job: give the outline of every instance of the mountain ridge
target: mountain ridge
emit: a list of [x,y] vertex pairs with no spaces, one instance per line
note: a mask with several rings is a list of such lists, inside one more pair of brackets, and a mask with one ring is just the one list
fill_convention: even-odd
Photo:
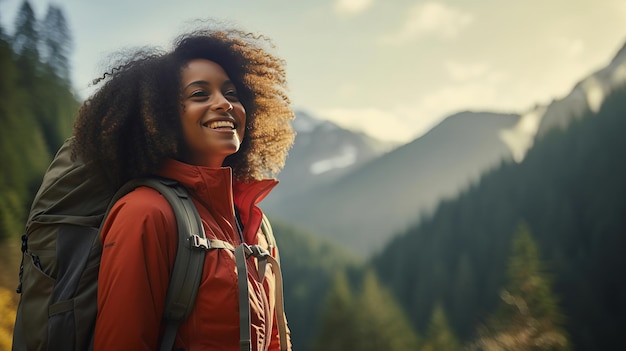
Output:
[[[456,114],[444,120],[420,138],[369,161],[333,182],[306,194],[305,198],[287,199],[286,206],[272,210],[273,215],[295,222],[313,232],[334,239],[358,252],[370,252],[380,247],[391,233],[410,224],[415,213],[427,211],[435,205],[442,195],[451,196],[466,185],[468,171],[475,180],[484,168],[491,166],[492,160],[511,157],[510,151],[498,137],[497,131],[513,125],[520,117],[514,114],[480,113],[465,111]],[[460,140],[466,145],[461,150],[456,146]],[[456,157],[460,152],[464,156],[460,161]],[[356,238],[349,233],[360,233]]]
[[[626,82],[626,44],[607,65],[580,80],[567,95],[546,105],[537,105],[520,114],[464,111],[450,115],[422,136],[393,150],[370,157],[362,162],[317,183],[311,189],[301,185],[298,193],[293,192],[264,208],[275,216],[302,226],[309,231],[335,240],[366,256],[384,245],[387,240],[416,222],[440,201],[453,196],[479,178],[482,174],[503,161],[511,160],[520,163],[536,141],[552,128],[563,128],[589,111],[597,109],[610,91]],[[294,168],[293,160],[299,155],[290,155],[286,169]]]

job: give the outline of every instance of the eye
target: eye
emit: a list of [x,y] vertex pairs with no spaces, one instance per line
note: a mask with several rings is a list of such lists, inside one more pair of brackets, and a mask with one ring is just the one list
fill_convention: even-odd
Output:
[[229,100],[234,101],[238,101],[239,99],[239,97],[237,91],[234,89],[229,89],[224,92],[224,96]]
[[195,90],[197,91],[193,91],[190,95],[191,98],[203,98],[208,97],[209,94],[202,90]]

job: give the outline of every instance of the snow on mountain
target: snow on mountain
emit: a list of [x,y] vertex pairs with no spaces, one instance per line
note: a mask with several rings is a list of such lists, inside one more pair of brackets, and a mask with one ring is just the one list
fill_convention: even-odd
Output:
[[297,133],[310,133],[314,132],[317,128],[322,128],[326,130],[332,130],[338,128],[335,124],[329,121],[324,120],[313,117],[307,113],[302,111],[297,111],[297,118],[293,119],[292,126]]
[[527,151],[533,144],[534,139],[540,124],[541,120],[544,115],[546,110],[546,106],[536,106],[535,108],[521,115],[519,121],[511,128],[503,129],[498,132],[500,138],[507,146],[510,150],[514,161],[518,162],[522,161]]
[[597,71],[579,82],[568,95],[560,99],[556,99],[547,105],[538,105],[523,114],[518,123],[513,127],[500,132],[500,137],[510,149],[516,162],[521,162],[527,151],[533,146],[535,138],[540,137],[553,128],[564,128],[573,120],[582,117],[586,111],[597,112],[605,98],[612,90],[626,83],[626,44],[607,66]]
[[342,147],[335,156],[317,161],[312,164],[309,169],[312,174],[320,174],[334,169],[338,169],[348,167],[356,163],[357,159],[358,152],[357,148],[353,145],[347,144]]
[[553,128],[564,128],[573,120],[581,117],[588,110],[595,112],[599,109],[606,96],[614,89],[626,83],[626,44],[608,65],[592,74],[578,83],[567,96],[559,100],[555,100],[550,104],[541,120],[538,131],[538,136],[542,136],[548,131]]
[[330,121],[319,119],[305,111],[299,110],[292,124],[297,133],[294,145],[290,151],[284,169],[279,175],[280,184],[263,203],[264,209],[270,212],[281,202],[288,198],[292,198],[301,193],[331,182],[353,169],[391,150],[396,145],[380,141],[361,132],[352,131],[341,127]]

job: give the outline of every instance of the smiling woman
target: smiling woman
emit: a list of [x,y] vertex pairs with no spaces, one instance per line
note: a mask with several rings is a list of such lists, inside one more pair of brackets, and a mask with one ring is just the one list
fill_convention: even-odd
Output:
[[220,167],[226,157],[238,151],[244,136],[246,121],[246,112],[238,96],[237,89],[224,70],[215,62],[203,59],[193,59],[182,69],[182,123],[186,149],[183,158],[189,163],[213,167]]
[[[220,91],[228,101],[233,93],[244,108],[246,120],[238,126],[246,131],[239,151],[226,158],[224,165],[232,167],[235,178],[244,181],[276,175],[283,166],[289,148],[295,136],[289,123],[293,116],[286,93],[286,83],[283,61],[268,53],[263,46],[270,44],[269,39],[234,30],[224,31],[196,31],[177,38],[175,49],[169,53],[154,49],[146,49],[133,53],[115,64],[112,69],[96,82],[106,82],[82,107],[75,125],[76,154],[92,161],[94,168],[116,186],[138,176],[154,173],[166,158],[184,160],[188,145],[184,141],[180,116],[184,111],[183,107],[201,99],[206,92],[190,90],[189,74],[202,68],[195,59],[212,60],[228,78],[229,91]],[[201,82],[196,82],[193,87],[202,86]],[[183,96],[190,93],[196,96]]]
[[[134,53],[99,79],[105,83],[81,108],[75,126],[74,155],[85,161],[94,177],[100,177],[113,188],[138,177],[157,176],[175,180],[187,188],[202,220],[207,239],[224,247],[207,251],[196,301],[188,319],[178,328],[173,349],[194,349],[213,350],[240,349],[241,330],[249,330],[251,350],[286,350],[291,348],[286,327],[286,318],[281,309],[280,276],[273,269],[247,275],[248,296],[236,294],[247,274],[238,275],[242,270],[231,248],[242,247],[245,251],[255,246],[262,255],[278,256],[277,248],[260,228],[264,215],[257,205],[278,182],[270,178],[281,169],[294,136],[289,122],[294,117],[286,93],[286,82],[283,62],[265,49],[269,39],[236,30],[200,30],[178,37],[172,51],[145,50]],[[140,187],[118,200],[102,226],[100,238],[103,249],[98,280],[98,313],[95,330],[94,350],[155,350],[163,337],[161,323],[177,245],[176,221],[168,202],[153,189]],[[233,313],[244,304],[249,305],[249,325],[241,324],[242,313]],[[243,259],[249,270],[256,272],[257,263],[251,258]]]

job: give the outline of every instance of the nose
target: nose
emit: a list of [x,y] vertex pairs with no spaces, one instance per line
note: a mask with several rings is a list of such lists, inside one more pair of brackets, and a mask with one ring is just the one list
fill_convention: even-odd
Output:
[[233,109],[233,107],[229,100],[222,94],[215,94],[214,96],[214,100],[211,106],[211,109],[216,111],[221,110],[225,111],[229,111]]

